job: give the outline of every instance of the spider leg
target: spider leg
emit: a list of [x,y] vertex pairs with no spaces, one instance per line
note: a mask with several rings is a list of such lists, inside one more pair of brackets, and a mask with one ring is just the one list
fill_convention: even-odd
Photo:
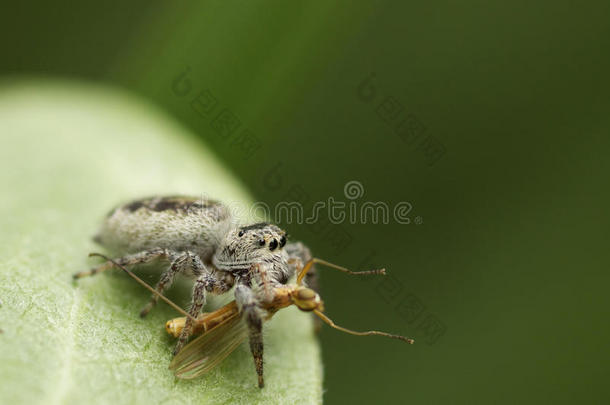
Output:
[[[114,259],[115,262],[123,266],[129,266],[149,263],[157,259],[167,259],[173,252],[166,249],[158,248],[155,249],[147,250],[133,254],[130,254],[120,258]],[[104,263],[87,271],[83,271],[73,274],[73,279],[77,279],[89,276],[92,276],[102,272],[113,268],[115,264],[111,261],[107,261]]]
[[[233,287],[235,278],[230,273],[221,271],[216,271],[212,273],[205,271],[200,274],[195,281],[193,288],[192,298],[189,313],[193,318],[197,318],[206,302],[206,291],[218,295],[222,294],[228,291]],[[175,355],[180,351],[185,344],[192,331],[193,326],[193,322],[191,318],[186,318],[185,324],[177,343],[173,353]],[[202,267],[203,265],[199,259],[199,263]]]
[[258,304],[258,301],[253,291],[245,285],[241,284],[235,288],[235,298],[238,306],[248,326],[249,332],[249,339],[250,349],[253,356],[255,366],[258,378],[258,384],[259,388],[264,388],[263,365],[263,339],[262,332],[263,314],[261,309]]
[[[200,275],[208,271],[207,270],[200,258],[195,254],[186,250],[185,252],[178,253],[172,252],[168,257],[171,263],[169,267],[164,271],[155,287],[156,291],[161,294],[172,285],[176,275],[180,273],[187,275]],[[141,317],[145,317],[156,304],[159,298],[158,294],[153,294],[148,304],[141,310],[140,315]]]

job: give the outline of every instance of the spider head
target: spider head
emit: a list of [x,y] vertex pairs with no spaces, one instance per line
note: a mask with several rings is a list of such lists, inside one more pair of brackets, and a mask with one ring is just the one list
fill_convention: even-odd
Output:
[[223,269],[230,267],[237,267],[241,265],[265,262],[280,262],[284,260],[286,255],[283,249],[286,243],[286,232],[275,225],[267,223],[259,223],[251,225],[233,229],[228,233],[222,242],[215,256],[214,261],[217,266]]

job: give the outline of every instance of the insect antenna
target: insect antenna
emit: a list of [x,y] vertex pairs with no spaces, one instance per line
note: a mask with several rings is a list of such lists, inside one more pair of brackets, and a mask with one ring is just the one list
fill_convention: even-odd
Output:
[[197,319],[193,317],[172,301],[146,283],[131,271],[126,268],[120,264],[104,255],[99,253],[90,253],[89,256],[90,257],[98,256],[110,262],[115,266],[121,269],[141,285],[156,295],[177,311],[183,315],[189,318],[196,323]]
[[340,331],[354,335],[361,336],[376,335],[383,336],[395,339],[401,340],[407,343],[412,344],[414,343],[414,339],[408,338],[400,335],[396,335],[378,331],[365,331],[363,332],[353,331],[335,324],[332,320],[319,310],[314,310],[313,312],[326,323],[330,326]]
[[355,275],[386,275],[386,272],[384,268],[375,270],[354,272],[346,268],[329,262],[318,258],[312,258],[306,263],[297,278],[297,284],[301,284],[302,280],[314,264],[320,264],[343,272],[348,274]]

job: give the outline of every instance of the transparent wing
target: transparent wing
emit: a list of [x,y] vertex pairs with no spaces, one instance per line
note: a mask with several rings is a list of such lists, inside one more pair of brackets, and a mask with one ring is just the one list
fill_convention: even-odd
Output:
[[238,347],[247,337],[247,328],[239,313],[236,313],[215,327],[186,345],[174,358],[170,364],[169,369],[172,370],[177,377],[183,379],[193,379],[206,373],[216,366]]

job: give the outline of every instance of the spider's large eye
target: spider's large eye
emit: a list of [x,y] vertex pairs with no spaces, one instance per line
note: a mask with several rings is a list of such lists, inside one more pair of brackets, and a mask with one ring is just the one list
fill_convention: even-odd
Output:
[[242,237],[243,236],[245,232],[242,230],[240,230],[238,234],[239,237]]
[[270,243],[269,247],[271,251],[275,250],[276,249],[278,245],[278,241],[275,239],[273,239]]
[[259,246],[263,246],[265,245],[265,241],[264,239],[260,239],[258,242]]
[[286,243],[286,237],[284,236],[282,236],[280,240],[280,248],[284,247]]

